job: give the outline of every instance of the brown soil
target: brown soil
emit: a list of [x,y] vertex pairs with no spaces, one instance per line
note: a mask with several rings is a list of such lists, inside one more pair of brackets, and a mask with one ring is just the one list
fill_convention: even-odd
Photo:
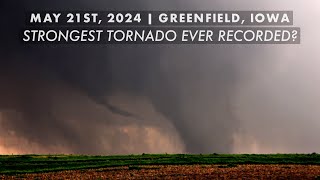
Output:
[[66,171],[46,173],[36,174],[26,174],[14,176],[0,176],[0,179],[313,179],[320,178],[320,166],[314,165],[239,165],[235,167],[231,167],[226,165],[185,165],[177,166],[171,165],[169,166],[136,166],[128,168],[129,167],[105,168],[99,169]]

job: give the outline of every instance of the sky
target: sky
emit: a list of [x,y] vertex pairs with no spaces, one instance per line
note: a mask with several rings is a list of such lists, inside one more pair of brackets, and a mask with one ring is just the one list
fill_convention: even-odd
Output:
[[[320,3],[316,0],[301,1],[295,0],[272,1],[192,0],[151,1],[111,1],[105,0],[83,1],[21,1],[17,4],[4,0],[0,5],[0,19],[3,25],[0,31],[1,42],[0,55],[0,154],[43,153],[109,154],[155,153],[251,153],[320,152],[318,143],[320,106],[319,41],[320,37],[318,33],[320,13]],[[53,45],[39,46],[21,44],[18,35],[24,24],[25,11],[36,10],[50,10],[294,10],[294,26],[301,27],[301,44],[297,45],[122,45],[112,46],[90,45]]]

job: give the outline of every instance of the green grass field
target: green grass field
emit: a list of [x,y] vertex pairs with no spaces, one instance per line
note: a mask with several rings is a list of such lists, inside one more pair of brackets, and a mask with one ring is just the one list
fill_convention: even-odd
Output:
[[134,168],[140,165],[183,165],[206,164],[225,164],[231,166],[241,164],[301,164],[320,165],[320,154],[261,154],[257,155],[253,154],[208,154],[204,155],[178,154],[153,154],[131,155],[107,156],[95,156],[73,155],[4,155],[0,156],[0,174],[10,174],[33,173],[48,172],[65,170],[86,169],[102,168],[107,167],[128,166]]

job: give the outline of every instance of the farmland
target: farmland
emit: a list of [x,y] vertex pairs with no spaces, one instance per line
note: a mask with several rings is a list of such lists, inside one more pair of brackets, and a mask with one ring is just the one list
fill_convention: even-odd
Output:
[[101,178],[134,178],[153,177],[154,179],[173,178],[185,178],[189,177],[200,178],[213,177],[230,178],[236,178],[240,175],[243,177],[259,177],[259,175],[268,175],[263,177],[267,178],[274,174],[278,174],[282,177],[291,178],[312,178],[320,176],[320,155],[314,153],[312,154],[204,154],[206,155],[199,154],[195,155],[189,154],[153,154],[131,155],[96,156],[76,155],[6,155],[0,156],[0,179],[20,178],[23,177],[29,179],[44,178],[43,176],[49,179],[62,176],[71,179],[78,177],[89,179],[94,177],[94,179]]

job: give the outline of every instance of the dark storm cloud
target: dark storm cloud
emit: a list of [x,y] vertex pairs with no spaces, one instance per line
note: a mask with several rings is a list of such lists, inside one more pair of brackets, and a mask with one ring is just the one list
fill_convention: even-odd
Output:
[[[134,117],[124,123],[152,124],[155,119],[144,119],[134,112],[129,112],[109,103],[108,97],[114,93],[119,92],[140,96],[147,96],[155,108],[172,122],[186,145],[187,151],[192,152],[230,152],[232,143],[231,137],[236,125],[230,113],[228,102],[229,94],[228,89],[232,87],[232,83],[234,76],[230,60],[217,56],[213,58],[202,53],[201,47],[195,48],[193,52],[178,56],[187,48],[158,46],[154,47],[142,46],[105,47],[99,46],[40,47],[22,45],[17,38],[18,30],[23,27],[25,11],[35,9],[101,9],[106,10],[115,8],[124,9],[148,9],[149,5],[141,1],[137,1],[130,3],[99,1],[87,3],[83,2],[28,2],[24,1],[17,5],[6,2],[2,8],[7,29],[2,29],[2,34],[8,44],[3,44],[1,49],[5,54],[1,59],[4,65],[2,73],[3,81],[10,84],[7,91],[15,90],[10,97],[15,99],[8,99],[12,105],[2,101],[2,109],[9,109],[19,112],[21,116],[8,118],[3,124],[8,129],[14,130],[17,135],[46,146],[50,143],[62,144],[67,145],[69,142],[76,153],[100,153],[99,142],[93,141],[98,135],[97,124],[108,124],[112,125],[121,123],[111,117],[102,118],[97,115],[92,116],[90,120],[78,120],[77,124],[82,128],[81,132],[69,126],[64,114],[57,114],[56,109],[59,104],[66,104],[65,99],[56,100],[53,96],[57,93],[72,95],[68,91],[74,91],[88,97],[98,104],[102,105],[111,112],[120,116]],[[85,103],[76,105],[77,111],[86,111],[87,107]],[[175,2],[165,3],[166,7],[182,8]],[[215,63],[210,66],[215,69],[204,69],[211,60]],[[122,139],[120,133],[115,133],[112,137]],[[211,83],[204,87],[203,83]],[[212,75],[202,74],[212,72]],[[118,144],[125,143],[119,140]]]

